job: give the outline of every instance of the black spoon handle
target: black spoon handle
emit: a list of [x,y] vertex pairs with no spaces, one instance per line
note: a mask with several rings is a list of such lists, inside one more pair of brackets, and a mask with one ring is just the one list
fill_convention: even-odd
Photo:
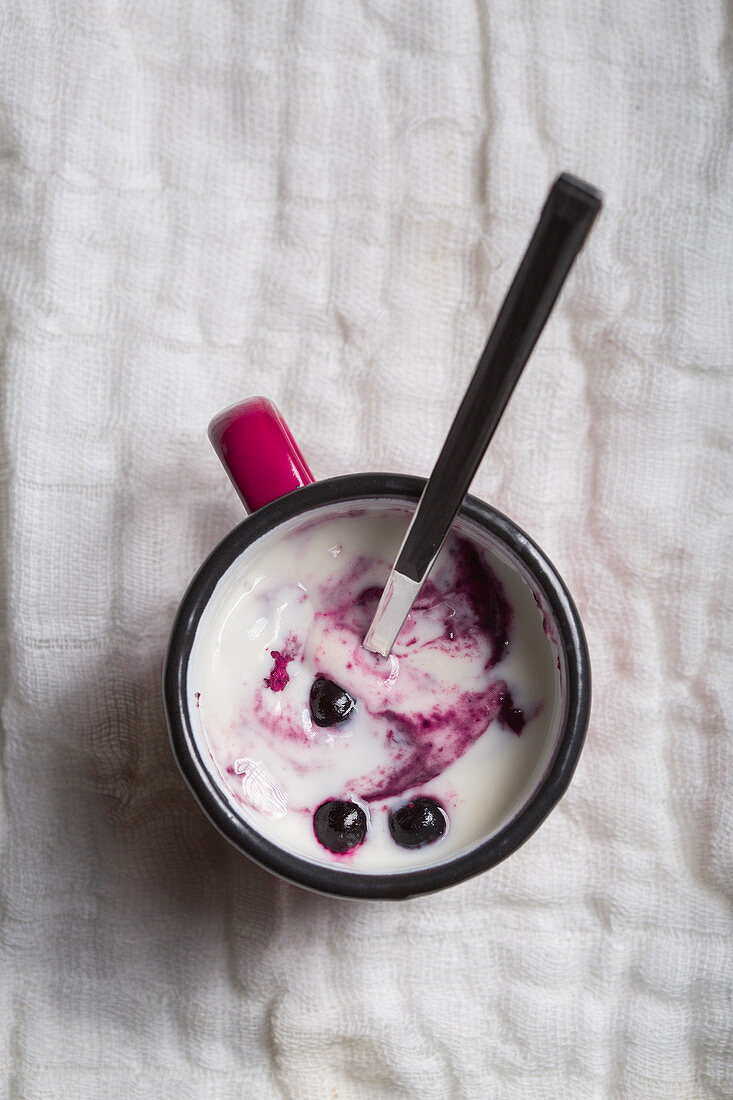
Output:
[[394,568],[414,581],[423,581],[444,541],[529,356],[543,328],[572,265],[585,240],[603,201],[598,191],[585,182],[563,173],[553,184],[528,247],[503,304],[417,508]]

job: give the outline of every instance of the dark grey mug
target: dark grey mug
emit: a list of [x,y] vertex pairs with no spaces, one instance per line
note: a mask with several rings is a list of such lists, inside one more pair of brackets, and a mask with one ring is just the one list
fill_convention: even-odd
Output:
[[385,873],[362,873],[313,862],[273,843],[235,811],[222,789],[194,734],[187,686],[190,656],[200,619],[223,573],[249,548],[280,525],[318,509],[343,510],[344,506],[377,500],[415,507],[425,482],[422,478],[384,473],[353,474],[315,482],[281,415],[269,401],[257,398],[224,412],[210,426],[210,437],[231,478],[251,514],[216,547],[193,578],[175,617],[164,669],[164,700],[173,753],[187,782],[210,820],[230,842],[260,865],[291,882],[325,894],[348,897],[402,899],[436,891],[465,880],[498,864],[527,840],[566,791],[582,749],[590,713],[591,684],[589,654],[578,612],[559,574],[541,549],[513,522],[482,501],[468,495],[459,516],[487,548],[495,547],[529,582],[558,652],[561,700],[552,758],[519,810],[503,827],[469,850],[427,866]]

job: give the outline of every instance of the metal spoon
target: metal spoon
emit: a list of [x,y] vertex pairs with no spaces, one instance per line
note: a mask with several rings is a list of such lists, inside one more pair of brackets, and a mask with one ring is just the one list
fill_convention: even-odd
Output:
[[582,247],[603,201],[599,192],[590,185],[564,172],[553,184],[528,247],[515,276],[433,470],[421,496],[362,646],[369,650],[387,657],[434,563],[529,356],[549,316],[573,262]]

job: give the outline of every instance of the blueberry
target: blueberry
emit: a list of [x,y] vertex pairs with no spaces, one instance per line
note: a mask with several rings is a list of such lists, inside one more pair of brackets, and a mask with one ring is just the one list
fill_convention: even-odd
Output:
[[364,842],[367,830],[367,819],[364,810],[352,801],[325,801],[314,813],[314,832],[320,843],[334,853],[346,853]]
[[523,710],[515,705],[511,693],[507,687],[504,697],[501,710],[499,716],[500,723],[517,735],[520,735],[525,727],[527,720]]
[[416,848],[433,843],[445,834],[448,820],[446,813],[442,806],[431,798],[419,797],[391,812],[389,818],[389,826],[392,837],[399,846],[410,848]]
[[323,677],[317,677],[313,684],[310,693],[310,708],[313,721],[320,727],[329,727],[345,721],[349,716],[356,705],[355,699],[344,689],[332,681]]

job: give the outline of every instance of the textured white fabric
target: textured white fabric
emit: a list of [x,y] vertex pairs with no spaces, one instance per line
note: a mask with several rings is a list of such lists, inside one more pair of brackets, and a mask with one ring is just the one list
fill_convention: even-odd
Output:
[[[476,1098],[696,1098],[733,1096],[731,1033],[731,707],[732,314],[731,11],[725,0],[532,1],[244,0],[6,0],[0,32],[0,223],[3,607],[0,930],[0,1055],[3,1095],[21,1098],[151,1097],[352,1100]],[[473,487],[543,544],[577,597],[592,649],[596,699],[586,748],[569,793],[535,837],[504,865],[456,889],[416,902],[361,904],[324,899],[278,882],[229,848],[200,813],[171,759],[158,687],[167,635],[179,597],[202,558],[241,516],[239,504],[204,435],[209,417],[241,397],[262,393],[278,402],[318,476],[363,469],[428,472],[553,176],[567,168],[603,188],[607,206],[528,367]]]

